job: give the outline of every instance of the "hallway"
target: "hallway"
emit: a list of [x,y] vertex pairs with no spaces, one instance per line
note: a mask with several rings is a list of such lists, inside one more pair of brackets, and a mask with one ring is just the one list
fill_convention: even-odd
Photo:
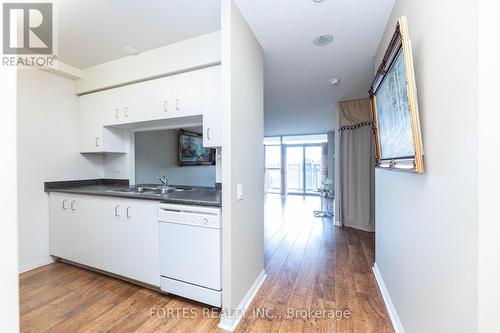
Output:
[[[238,332],[393,332],[390,322],[371,270],[375,257],[374,234],[347,228],[343,229],[333,226],[331,219],[314,218],[312,212],[319,208],[319,198],[315,196],[299,196],[289,195],[284,199],[278,194],[267,194],[265,209],[265,258],[267,278],[239,327]],[[313,315],[306,318],[289,318],[290,310],[320,310],[327,318]],[[281,317],[283,320],[269,320],[258,315],[252,316],[252,308],[261,309],[270,309],[273,317]],[[328,319],[329,310],[348,310],[348,315]]]
[[[333,226],[331,220],[314,218],[312,212],[319,207],[319,198],[315,196],[288,196],[286,200],[276,194],[269,194],[266,199],[265,226],[265,258],[267,278],[235,332],[393,332],[371,271],[374,258],[374,235],[351,229],[341,229]],[[58,262],[23,274],[20,279],[21,321],[22,332],[53,332],[60,331],[83,332],[92,331],[135,332],[225,332],[216,327],[218,322],[217,317],[203,317],[203,305],[185,299],[148,290],[117,279]],[[151,308],[178,309],[189,308],[195,310],[196,317],[167,316],[163,318],[151,315]]]

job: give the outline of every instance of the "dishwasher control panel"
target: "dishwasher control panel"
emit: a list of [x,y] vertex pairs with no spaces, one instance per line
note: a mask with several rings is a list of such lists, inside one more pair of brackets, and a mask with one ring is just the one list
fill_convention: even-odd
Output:
[[215,228],[221,228],[220,210],[219,208],[195,206],[180,205],[164,204],[160,204],[159,209],[159,222],[173,223],[191,225],[200,227]]

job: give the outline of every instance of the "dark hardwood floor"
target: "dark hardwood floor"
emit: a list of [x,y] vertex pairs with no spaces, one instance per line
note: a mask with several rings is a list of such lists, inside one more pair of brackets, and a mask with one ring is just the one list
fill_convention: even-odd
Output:
[[[314,218],[312,211],[318,208],[319,202],[317,197],[288,196],[285,201],[278,195],[268,195],[266,201],[265,234],[265,259],[267,278],[235,332],[393,332],[390,322],[371,270],[374,260],[374,234],[351,229],[334,227],[329,219]],[[202,305],[179,297],[166,295],[84,269],[63,263],[58,262],[21,274],[20,279],[21,332],[225,332],[217,328],[218,318]]]

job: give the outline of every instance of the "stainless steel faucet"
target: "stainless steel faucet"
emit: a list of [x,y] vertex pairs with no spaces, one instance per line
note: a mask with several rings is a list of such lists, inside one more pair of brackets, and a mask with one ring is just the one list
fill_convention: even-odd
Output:
[[160,177],[156,177],[164,186],[168,186],[168,178],[166,176],[162,176]]

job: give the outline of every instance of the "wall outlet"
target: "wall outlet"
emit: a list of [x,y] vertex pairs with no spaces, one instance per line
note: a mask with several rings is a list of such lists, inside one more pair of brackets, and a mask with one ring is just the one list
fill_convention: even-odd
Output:
[[242,200],[243,198],[243,184],[237,184],[237,200]]

